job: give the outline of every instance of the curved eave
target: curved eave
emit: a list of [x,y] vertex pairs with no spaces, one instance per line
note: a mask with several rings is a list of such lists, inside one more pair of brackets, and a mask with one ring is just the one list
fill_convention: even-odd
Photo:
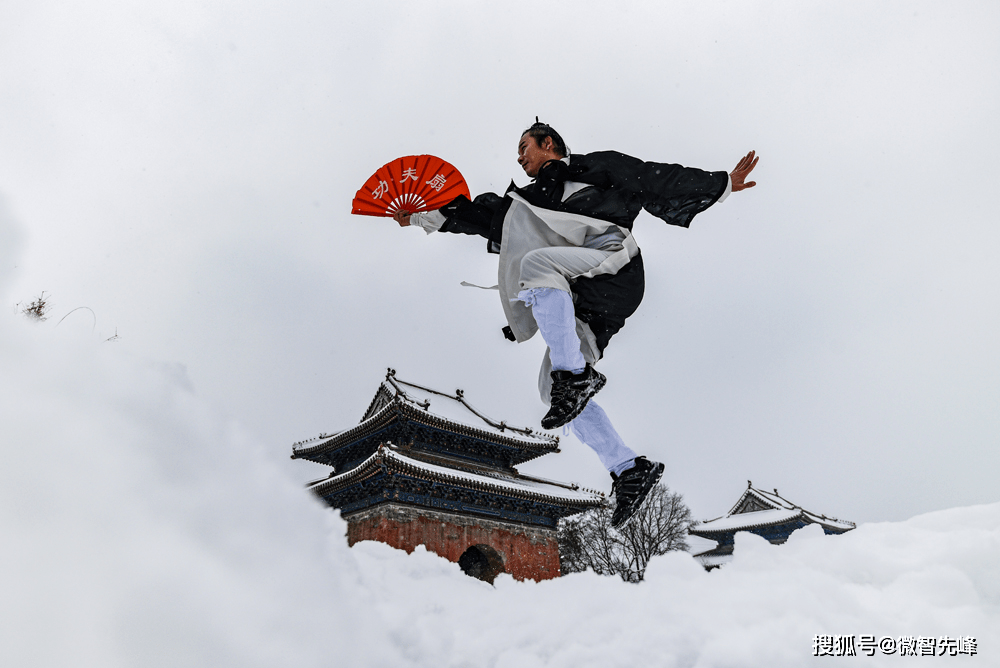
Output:
[[775,526],[802,519],[808,520],[806,521],[812,524],[812,521],[805,517],[801,509],[799,512],[788,517],[776,519],[775,520],[722,528],[717,529],[693,527],[689,528],[690,534],[714,540],[713,536],[745,530]]
[[693,555],[695,559],[701,563],[705,568],[718,567],[729,563],[733,561],[733,555],[710,555],[701,554],[697,555]]
[[419,465],[391,452],[388,448],[380,447],[375,453],[358,466],[344,473],[312,485],[309,489],[320,496],[336,492],[383,471],[402,474],[429,481],[456,485],[485,492],[518,497],[530,501],[561,505],[566,507],[585,508],[597,507],[603,504],[603,499],[597,495],[587,493],[591,498],[568,497],[555,494],[548,494],[515,485],[505,485],[474,474],[457,475],[448,473],[425,465]]
[[716,556],[716,552],[720,549],[717,545],[716,547],[693,554],[691,556],[695,558],[704,557]]
[[428,427],[449,431],[496,445],[517,450],[529,456],[518,459],[517,463],[524,463],[545,454],[558,451],[558,444],[554,442],[533,442],[502,436],[442,418],[413,407],[397,397],[390,403],[352,429],[344,431],[314,446],[300,448],[293,446],[292,458],[312,459],[326,453],[345,447],[390,425],[402,415],[411,420]]
[[[809,513],[800,509],[798,513],[786,518],[768,521],[716,529],[698,527],[697,525],[689,529],[690,534],[713,540],[717,540],[716,536],[761,528],[776,526],[799,520],[803,521],[807,524],[816,524],[835,533],[843,533],[857,527],[853,523],[837,520],[824,521]],[[832,525],[831,521],[838,522]]]
[[306,447],[293,446],[292,459],[301,458],[310,459],[317,456],[340,448],[362,439],[388,426],[397,418],[396,403],[390,403],[369,418],[363,421],[354,427],[339,433],[315,445]]
[[845,532],[856,528],[856,523],[831,517],[811,512],[807,510],[803,509],[803,515],[812,522],[820,525],[829,530],[839,532]]

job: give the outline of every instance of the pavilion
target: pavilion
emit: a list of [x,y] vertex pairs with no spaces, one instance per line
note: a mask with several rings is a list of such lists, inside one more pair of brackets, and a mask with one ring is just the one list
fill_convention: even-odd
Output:
[[689,534],[716,541],[717,547],[693,555],[708,571],[732,560],[733,556],[735,532],[746,531],[762,536],[774,545],[784,543],[793,531],[811,524],[820,524],[825,534],[840,534],[855,528],[856,524],[808,511],[781,497],[776,489],[771,493],[753,487],[749,480],[747,488],[729,512],[721,517],[696,523],[689,528]]
[[541,580],[560,576],[557,528],[559,519],[602,505],[605,497],[599,492],[519,473],[516,466],[558,450],[558,437],[492,420],[471,406],[461,390],[448,394],[399,380],[391,368],[357,427],[293,444],[292,459],[306,459],[332,468],[328,477],[310,483],[307,488],[340,513],[348,524],[348,543],[375,539],[411,553],[418,544],[460,565],[466,573],[491,582],[502,571],[520,579]]

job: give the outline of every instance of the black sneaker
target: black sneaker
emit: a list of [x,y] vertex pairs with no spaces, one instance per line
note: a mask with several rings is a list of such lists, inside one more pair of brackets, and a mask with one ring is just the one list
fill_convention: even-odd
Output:
[[614,529],[623,529],[641,508],[648,497],[650,492],[660,480],[665,469],[664,464],[650,461],[640,455],[634,461],[633,467],[625,470],[619,477],[612,473],[613,484],[612,491],[616,499],[616,505],[611,522]]
[[577,374],[563,370],[556,370],[551,372],[552,383],[550,411],[541,419],[541,426],[545,429],[553,429],[567,424],[581,413],[590,399],[606,385],[606,377],[591,366],[587,364],[584,370]]

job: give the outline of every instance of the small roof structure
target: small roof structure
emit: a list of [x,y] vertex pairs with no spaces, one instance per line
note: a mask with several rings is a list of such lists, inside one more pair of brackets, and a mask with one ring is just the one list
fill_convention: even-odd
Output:
[[856,528],[855,523],[808,511],[780,496],[776,488],[771,493],[753,487],[749,480],[748,487],[726,515],[694,524],[689,529],[690,534],[718,542],[716,547],[693,555],[705,568],[710,570],[732,560],[735,532],[746,531],[762,536],[774,544],[784,543],[792,532],[810,524],[819,524],[826,534],[840,534]]
[[776,489],[771,493],[752,487],[752,483],[748,480],[748,487],[740,498],[727,514],[721,517],[696,523],[691,528],[689,533],[711,539],[716,539],[721,534],[742,530],[750,530],[784,524],[800,520],[808,524],[820,524],[826,533],[841,533],[855,528],[857,524],[808,511],[780,496]]

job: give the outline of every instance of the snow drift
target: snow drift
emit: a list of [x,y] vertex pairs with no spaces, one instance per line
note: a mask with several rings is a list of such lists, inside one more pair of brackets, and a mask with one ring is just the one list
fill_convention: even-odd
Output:
[[[274,463],[290,455],[286,444],[261,444],[213,411],[191,388],[182,366],[132,359],[124,349],[68,331],[6,315],[0,319],[3,462],[0,468],[0,662],[12,666],[368,666],[802,666],[811,660],[815,635],[976,636],[978,656],[938,657],[932,661],[998,665],[995,641],[1000,635],[1000,504],[940,511],[897,523],[867,524],[841,537],[824,536],[816,526],[797,532],[785,546],[773,546],[752,535],[739,535],[733,564],[708,574],[687,553],[675,553],[654,559],[641,586],[583,572],[545,583],[520,583],[502,575],[494,587],[464,576],[456,566],[420,549],[410,556],[377,543],[346,547],[344,522],[313,499]],[[871,665],[869,660],[844,657],[843,665]],[[894,663],[897,657],[876,655],[875,662]]]

